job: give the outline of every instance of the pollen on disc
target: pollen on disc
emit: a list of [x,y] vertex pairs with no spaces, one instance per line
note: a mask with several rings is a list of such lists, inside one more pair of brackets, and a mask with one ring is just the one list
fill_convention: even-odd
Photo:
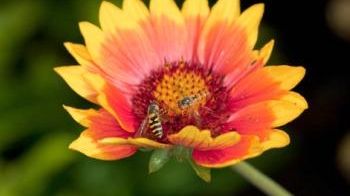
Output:
[[[161,77],[159,83],[156,87],[156,90],[153,95],[157,102],[162,103],[162,106],[166,108],[169,113],[181,114],[183,112],[178,105],[179,101],[185,97],[192,96],[199,96],[196,92],[209,92],[208,88],[206,85],[204,76],[200,73],[196,73],[196,70],[190,67],[180,66],[175,69],[168,69],[164,70],[164,74],[162,78]],[[204,98],[201,102],[205,102]]]
[[227,103],[228,96],[227,89],[223,86],[222,75],[214,73],[202,65],[184,62],[175,62],[166,64],[153,72],[138,86],[138,90],[132,99],[133,109],[138,122],[142,122],[147,116],[147,107],[153,101],[157,103],[161,109],[161,114],[162,126],[164,129],[165,135],[181,129],[185,126],[191,124],[201,128],[207,128],[212,130],[217,129],[224,119],[215,118],[215,113],[224,114],[230,111],[224,104]]

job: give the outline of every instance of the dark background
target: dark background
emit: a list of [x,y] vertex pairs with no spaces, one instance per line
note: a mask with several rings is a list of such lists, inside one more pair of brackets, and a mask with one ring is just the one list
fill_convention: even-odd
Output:
[[[348,104],[350,91],[350,79],[348,71],[350,50],[350,8],[350,1],[325,1],[267,1],[265,21],[277,31],[277,49],[285,55],[288,63],[298,65],[304,65],[308,71],[306,77],[297,89],[305,96],[309,103],[310,107],[302,116],[290,125],[294,127],[295,139],[300,144],[298,156],[278,176],[282,183],[299,195],[349,195],[349,185],[349,172],[350,163],[347,161],[346,169],[342,159],[349,160],[350,155],[349,136],[349,128],[346,124],[350,116]],[[337,21],[332,20],[345,20],[346,30],[340,30],[334,26]],[[341,15],[342,9],[347,9],[346,16],[336,19],[334,15]],[[346,146],[340,142],[348,142]]]
[[[212,174],[213,180],[209,185],[201,181],[193,172],[188,165],[172,161],[156,174],[148,175],[147,166],[150,153],[139,153],[135,156],[121,161],[105,162],[91,159],[67,149],[68,144],[77,137],[83,128],[77,125],[62,108],[62,104],[85,108],[92,106],[78,96],[52,71],[53,67],[61,65],[72,65],[76,63],[65,50],[62,43],[68,41],[83,43],[77,23],[86,19],[98,25],[97,17],[100,0],[68,0],[62,1],[48,0],[2,0],[0,10],[0,196],[35,195],[92,195],[215,195],[263,195],[259,191],[247,183],[239,176],[229,169],[214,170]],[[269,151],[249,162],[269,175],[296,195],[349,195],[350,171],[350,130],[347,125],[349,114],[349,75],[347,71],[350,53],[350,2],[346,0],[322,0],[304,1],[300,0],[262,1],[242,0],[242,7],[246,8],[254,3],[262,2],[266,4],[258,47],[274,37],[276,44],[270,64],[304,65],[307,70],[306,78],[295,89],[308,99],[310,108],[285,128],[291,137],[291,144],[286,148]],[[119,1],[114,0],[113,3],[120,5]]]

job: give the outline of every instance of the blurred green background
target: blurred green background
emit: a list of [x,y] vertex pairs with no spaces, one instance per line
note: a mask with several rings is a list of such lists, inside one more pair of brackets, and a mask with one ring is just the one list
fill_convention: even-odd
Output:
[[[130,158],[119,161],[106,162],[88,158],[81,154],[68,150],[67,145],[80,134],[83,128],[76,124],[62,108],[62,104],[84,108],[91,106],[71,90],[53,71],[53,67],[61,65],[73,65],[77,63],[65,50],[63,46],[64,41],[83,43],[78,27],[78,22],[85,20],[98,24],[98,11],[101,0],[67,0],[63,1],[47,0],[14,0],[12,1],[1,1],[0,14],[0,169],[0,196],[25,196],[48,195],[66,196],[85,195],[90,196],[99,195],[103,196],[118,195],[230,195],[234,194],[255,195],[260,195],[259,191],[253,188],[239,176],[228,169],[221,169],[212,171],[212,182],[208,184],[199,179],[187,164],[172,161],[157,173],[148,175],[148,161],[150,154],[140,152]],[[300,129],[297,133],[291,132],[292,144],[286,148],[270,151],[261,156],[250,161],[255,166],[279,181],[294,193],[314,193],[303,189],[311,188],[314,184],[309,186],[299,185],[298,178],[303,179],[304,172],[308,167],[301,166],[300,170],[293,167],[300,161],[305,161],[303,152],[307,146],[308,135],[301,133],[311,125],[304,125],[315,120],[309,111],[304,121],[304,116],[286,129],[294,129],[293,124]],[[277,63],[311,64],[307,69],[312,69],[313,64],[302,54],[298,54],[300,59],[294,60],[289,59],[288,50],[283,50],[287,42],[284,26],[270,18],[282,16],[275,12],[276,16],[267,15],[261,31],[260,44],[274,37],[277,41],[277,47],[270,62]],[[307,91],[315,86],[311,79],[307,79],[299,90],[308,97],[318,97],[318,91]],[[330,189],[331,193],[335,190],[343,193],[343,181]],[[318,175],[306,172],[306,179],[313,180]],[[242,6],[246,7],[256,1],[245,1]],[[315,181],[315,187],[323,187],[323,182]],[[279,9],[271,2],[271,11]],[[309,76],[317,78],[318,70]],[[120,5],[120,1],[114,0],[113,3]],[[294,172],[300,172],[297,176]],[[339,83],[335,82],[334,87]]]

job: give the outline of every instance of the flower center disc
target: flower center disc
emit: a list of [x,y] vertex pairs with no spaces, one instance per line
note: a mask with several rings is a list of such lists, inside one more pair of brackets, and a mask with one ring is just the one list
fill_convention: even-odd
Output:
[[206,85],[208,78],[196,69],[191,69],[187,68],[183,62],[177,67],[172,69],[169,65],[165,68],[163,76],[159,83],[156,87],[153,93],[155,100],[163,106],[168,116],[180,115],[185,113],[192,112],[198,112],[199,107],[204,105],[209,97],[209,91]]
[[[141,136],[156,139],[152,133],[151,127],[147,127],[147,120],[150,116],[149,107],[151,103],[156,103],[159,107],[158,115],[165,136],[179,131],[184,127],[188,125],[194,125],[200,128],[207,128],[211,130],[214,135],[220,128],[225,119],[225,114],[229,114],[226,104],[229,98],[226,87],[223,86],[223,76],[213,73],[202,66],[195,64],[183,62],[177,62],[173,63],[167,63],[158,70],[153,71],[138,87],[138,90],[132,99],[134,112],[140,127],[144,121],[147,130]],[[166,141],[166,136],[161,139],[157,138],[162,141]]]

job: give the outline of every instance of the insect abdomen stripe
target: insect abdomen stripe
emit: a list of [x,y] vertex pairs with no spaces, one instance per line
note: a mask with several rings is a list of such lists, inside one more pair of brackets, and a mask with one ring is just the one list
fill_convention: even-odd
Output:
[[163,132],[161,125],[160,127],[158,127],[152,130],[152,133],[156,135],[157,136],[162,136]]

